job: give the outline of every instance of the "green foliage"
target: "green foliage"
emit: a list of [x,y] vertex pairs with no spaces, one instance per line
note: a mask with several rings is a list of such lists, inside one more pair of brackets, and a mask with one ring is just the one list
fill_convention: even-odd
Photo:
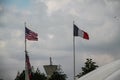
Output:
[[25,80],[25,70],[23,70],[23,71],[20,75],[15,78],[15,80]]
[[33,75],[32,79],[30,80],[46,80],[47,78],[44,73],[40,73],[40,72],[37,68],[37,70]]
[[66,74],[64,74],[60,72],[54,72],[53,75],[47,80],[66,80],[67,77]]
[[[62,74],[64,73],[59,71],[58,73],[58,71],[53,73],[53,75],[48,79],[47,78],[43,72],[42,74],[38,68],[37,69],[35,72],[32,72],[32,76],[30,80],[62,80],[66,80],[67,77],[66,74]],[[18,75],[20,76],[16,75],[18,76],[14,79],[17,80],[25,80],[25,70],[22,70],[24,71],[20,74]]]
[[78,79],[79,78],[84,75],[94,70],[100,66],[96,65],[96,62],[93,62],[92,59],[87,58],[85,64],[84,68],[83,66],[82,68],[82,72],[77,75]]
[[[36,72],[32,72],[32,76],[31,80],[46,80],[47,78],[44,73],[40,73],[39,69],[37,69]],[[21,76],[18,76],[14,79],[17,80],[25,80],[25,70],[23,70],[23,72],[19,75]]]

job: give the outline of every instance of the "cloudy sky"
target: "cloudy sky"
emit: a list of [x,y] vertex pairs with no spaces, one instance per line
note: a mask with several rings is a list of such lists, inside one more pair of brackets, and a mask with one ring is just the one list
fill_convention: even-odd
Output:
[[39,41],[27,41],[27,49],[29,53],[31,64],[32,65],[33,65],[36,70],[37,66],[39,68],[41,72],[44,72],[43,65],[48,64],[50,55],[53,59],[53,64],[61,65],[62,70],[63,69],[64,73],[68,75],[68,80],[72,80],[73,74],[73,21],[75,21],[75,24],[81,29],[89,33],[90,40],[86,40],[79,37],[75,37],[76,49],[76,73],[77,75],[80,71],[81,66],[85,65],[83,64],[86,58],[91,58],[100,66],[104,65],[113,61],[120,59],[120,34],[119,36],[120,28],[120,0],[0,0],[0,78],[2,78],[5,80],[14,80],[18,71],[23,72],[21,71],[25,68],[24,61],[25,63],[24,48],[24,27],[25,27],[24,23],[25,21],[27,23],[27,27],[35,32],[37,32],[39,36]]

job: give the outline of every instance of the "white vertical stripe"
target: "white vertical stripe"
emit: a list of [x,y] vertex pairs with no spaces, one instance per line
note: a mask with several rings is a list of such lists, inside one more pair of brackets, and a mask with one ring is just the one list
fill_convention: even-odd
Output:
[[83,39],[84,35],[84,32],[83,31],[79,29],[78,32],[78,36],[81,36]]

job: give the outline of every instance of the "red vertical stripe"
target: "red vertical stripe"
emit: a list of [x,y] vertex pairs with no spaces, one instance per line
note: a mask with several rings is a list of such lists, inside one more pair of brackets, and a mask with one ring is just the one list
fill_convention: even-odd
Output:
[[83,38],[89,40],[89,37],[87,33],[85,32],[84,31]]

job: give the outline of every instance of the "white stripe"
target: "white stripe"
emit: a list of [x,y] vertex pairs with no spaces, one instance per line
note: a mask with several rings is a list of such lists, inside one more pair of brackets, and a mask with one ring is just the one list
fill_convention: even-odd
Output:
[[82,37],[83,39],[84,33],[83,31],[79,29],[78,32],[78,36]]

